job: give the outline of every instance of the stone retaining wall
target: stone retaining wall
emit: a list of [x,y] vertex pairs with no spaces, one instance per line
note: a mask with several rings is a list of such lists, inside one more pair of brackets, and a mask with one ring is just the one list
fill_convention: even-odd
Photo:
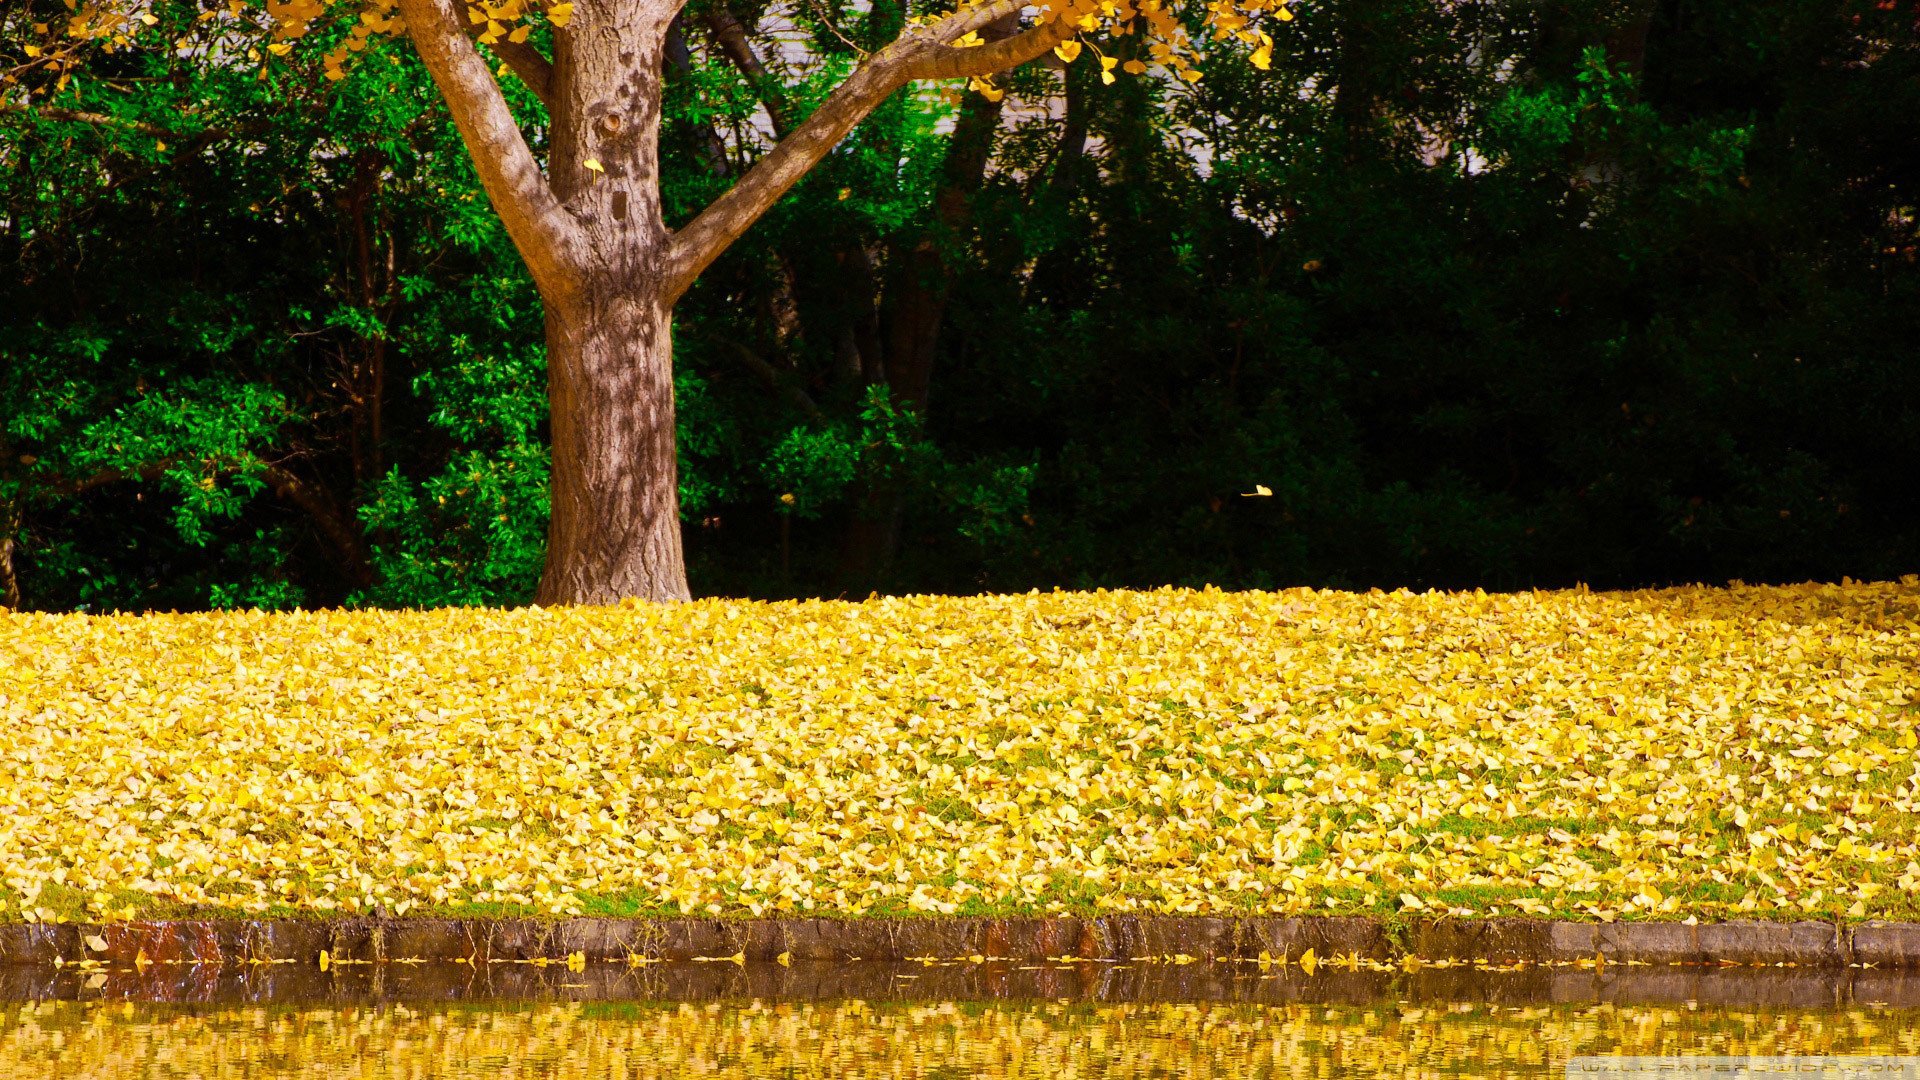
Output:
[[591,962],[713,959],[830,961],[989,958],[1024,960],[1069,957],[1086,960],[1298,958],[1310,948],[1323,963],[1346,957],[1398,964],[1408,959],[1544,965],[1600,961],[1607,963],[1783,965],[1816,968],[1920,968],[1920,924],[1872,922],[1580,923],[1517,918],[1394,921],[1363,917],[1249,918],[1117,915],[1101,917],[885,919],[777,918],[747,919],[474,919],[186,920],[88,925],[0,924],[0,965],[48,965],[90,960],[113,966],[152,964],[224,965],[266,961],[317,964],[322,950],[338,963],[528,961],[582,954]]

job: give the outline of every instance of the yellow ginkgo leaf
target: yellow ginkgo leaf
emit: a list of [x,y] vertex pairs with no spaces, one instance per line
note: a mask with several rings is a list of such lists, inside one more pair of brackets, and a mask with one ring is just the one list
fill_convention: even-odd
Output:
[[566,27],[570,20],[575,6],[571,1],[553,5],[547,9],[547,15],[550,22],[557,27]]
[[1254,492],[1242,493],[1242,497],[1267,497],[1272,496],[1273,492],[1268,486],[1261,484],[1256,484]]
[[1299,965],[1303,971],[1310,976],[1314,974],[1318,965],[1318,959],[1314,949],[1308,948],[1301,955],[1299,959]]
[[591,172],[604,174],[604,168],[600,162],[594,158],[588,158],[582,162],[582,166]]
[[1083,47],[1082,43],[1076,39],[1070,39],[1057,44],[1053,51],[1063,62],[1072,63],[1082,51]]

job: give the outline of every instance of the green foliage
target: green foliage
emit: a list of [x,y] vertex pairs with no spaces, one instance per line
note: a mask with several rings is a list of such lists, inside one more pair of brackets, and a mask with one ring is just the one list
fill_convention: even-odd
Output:
[[806,518],[819,518],[824,508],[840,502],[860,468],[862,446],[842,430],[831,428],[819,431],[796,427],[774,447],[765,464],[767,478],[772,485],[782,489],[780,499],[782,510]]
[[[1920,371],[1909,359],[1920,303],[1920,43],[1909,13],[1871,3],[1436,5],[1410,0],[1324,0],[1301,8],[1260,71],[1236,42],[1208,44],[1199,83],[1098,79],[1089,62],[1010,73],[1004,113],[922,88],[889,101],[706,274],[675,313],[681,497],[695,591],[761,595],[1111,584],[1515,586],[1899,576],[1920,559]],[[53,608],[521,603],[537,581],[545,532],[545,372],[539,304],[428,83],[404,45],[378,42],[338,85],[315,71],[337,25],[275,65],[203,64],[158,48],[94,55],[48,110],[0,111],[0,508],[26,604]],[[670,225],[683,223],[768,148],[766,100],[804,117],[898,12],[834,3],[798,13],[805,50],[771,48],[765,12],[739,4],[771,76],[749,81],[709,44],[698,4],[682,22],[687,63],[668,72],[664,201]],[[540,104],[507,82],[536,151],[544,134]],[[986,118],[985,166],[969,181],[969,124]],[[929,339],[926,386],[916,384],[908,330]],[[156,41],[195,7],[159,0]],[[1097,43],[1128,60],[1137,38]]]
[[376,539],[371,547],[377,580],[367,591],[350,596],[349,603],[397,607],[418,607],[453,604],[489,605],[526,600],[538,579],[544,550],[548,463],[544,446],[526,442],[491,453],[472,449],[447,463],[443,471],[416,484],[395,468],[373,486],[359,516]]

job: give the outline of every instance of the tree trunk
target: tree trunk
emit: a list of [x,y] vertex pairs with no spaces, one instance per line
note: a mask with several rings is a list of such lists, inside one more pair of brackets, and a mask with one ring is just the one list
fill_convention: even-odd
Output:
[[18,610],[21,603],[21,594],[13,563],[14,539],[11,535],[0,537],[0,610]]
[[609,32],[558,36],[549,107],[552,120],[550,180],[554,194],[588,239],[592,255],[573,269],[571,287],[545,296],[552,457],[548,549],[537,604],[604,604],[631,597],[662,601],[689,599],[680,533],[671,341],[671,301],[666,294],[665,261],[670,236],[661,217],[658,140],[666,23],[631,18],[607,23]]
[[546,566],[535,599],[537,603],[612,603],[624,597],[682,601],[690,596],[683,566],[678,501],[670,316],[663,304],[614,292],[565,309],[550,307],[546,318],[552,443],[551,509]]

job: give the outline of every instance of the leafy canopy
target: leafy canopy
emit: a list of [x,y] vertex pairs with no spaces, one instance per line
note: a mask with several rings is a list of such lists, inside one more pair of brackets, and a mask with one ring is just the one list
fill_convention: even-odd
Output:
[[[1219,41],[1233,39],[1251,47],[1250,63],[1264,70],[1271,64],[1273,41],[1263,23],[1292,21],[1291,0],[1207,0],[1185,13],[1169,0],[1046,0],[1036,5],[1038,24],[1064,23],[1076,31],[1053,51],[1068,64],[1087,54],[1097,62],[1102,82],[1113,83],[1116,69],[1139,75],[1156,68],[1192,83],[1203,77],[1194,52],[1194,30]],[[353,59],[376,37],[403,34],[407,28],[394,0],[229,0],[209,4],[190,28],[166,27],[174,49],[237,52],[250,63],[265,65],[288,54],[317,29],[341,18],[351,20],[343,34],[326,34],[325,75],[334,81],[344,78]],[[92,44],[110,51],[153,42],[160,20],[143,0],[63,0],[70,12],[65,20],[32,21],[25,63],[0,76],[0,91],[10,82],[43,91],[49,77],[55,90],[64,88],[82,47]],[[465,1],[465,12],[480,45],[524,44],[545,28],[567,28],[575,14],[572,0]],[[1145,60],[1106,55],[1094,40],[1096,32],[1115,39],[1137,34],[1147,40]],[[974,77],[969,85],[993,100],[1005,92],[985,77]],[[928,22],[946,12],[929,11],[906,18],[908,27]],[[976,31],[954,42],[962,46],[985,44]]]

